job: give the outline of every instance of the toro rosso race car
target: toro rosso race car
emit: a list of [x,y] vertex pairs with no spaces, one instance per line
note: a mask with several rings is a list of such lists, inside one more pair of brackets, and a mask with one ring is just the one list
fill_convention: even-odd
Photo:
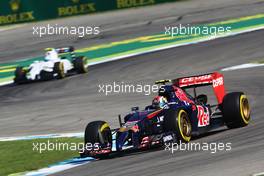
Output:
[[[28,68],[18,67],[16,69],[14,74],[15,74],[14,82],[17,84],[25,83],[31,81],[45,80],[49,80],[54,78],[61,79],[70,74],[71,73],[85,73],[88,71],[88,67],[87,58],[83,56],[76,56],[73,47],[67,47],[63,48],[49,48],[45,49],[46,51],[45,57],[43,61],[36,61],[31,64]],[[58,55],[63,55],[63,57],[62,58]]]
[[[226,125],[229,128],[243,127],[249,124],[250,118],[250,111],[249,102],[245,94],[241,92],[226,93],[225,91],[223,75],[217,72],[209,74],[180,78],[173,80],[164,80],[156,81],[156,84],[162,84],[159,90],[159,95],[155,97],[151,105],[147,106],[143,111],[136,107],[132,108],[132,112],[126,115],[122,122],[120,114],[119,117],[120,128],[115,129],[111,129],[106,121],[94,121],[89,123],[85,130],[85,146],[89,145],[94,147],[85,150],[80,156],[104,157],[114,152],[119,152],[131,149],[147,149],[156,146],[165,146],[166,143],[175,142],[189,142],[193,136],[201,135],[219,127]],[[214,105],[207,104],[207,95],[203,94],[196,96],[196,88],[202,86],[206,86],[211,84],[218,103]],[[192,96],[186,91],[191,88],[194,89],[194,95]]]

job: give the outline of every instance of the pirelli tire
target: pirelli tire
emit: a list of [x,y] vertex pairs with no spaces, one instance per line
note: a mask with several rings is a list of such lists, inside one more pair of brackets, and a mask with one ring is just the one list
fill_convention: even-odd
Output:
[[81,56],[77,57],[74,61],[74,69],[75,69],[77,73],[81,74],[83,73],[87,73],[88,71],[88,66],[87,61],[88,63],[87,59],[88,60],[85,56]]
[[250,116],[250,108],[248,99],[244,93],[242,92],[234,92],[226,94],[223,100],[222,107],[223,116],[225,123],[228,128],[234,128],[243,127],[248,125],[251,117]]
[[56,62],[54,65],[53,72],[57,74],[57,78],[60,79],[61,79],[65,78],[66,74],[65,76],[64,66],[63,62]]
[[27,81],[26,74],[27,73],[25,69],[22,68],[24,67],[16,67],[15,73],[13,74],[15,74],[14,83],[17,84],[21,84],[26,82]]
[[190,118],[186,110],[182,108],[175,110],[170,110],[166,112],[164,120],[164,128],[166,132],[170,132],[171,131],[175,133],[178,140],[182,142],[187,143],[191,140],[192,127],[191,123]]
[[[107,122],[103,121],[94,121],[92,122],[91,122],[86,126],[84,139],[85,145],[95,145],[96,143],[100,145],[101,146],[106,146],[110,144],[111,147],[112,145],[112,135],[110,127]],[[94,157],[103,158],[108,156],[108,154],[100,154],[100,156],[96,156]]]

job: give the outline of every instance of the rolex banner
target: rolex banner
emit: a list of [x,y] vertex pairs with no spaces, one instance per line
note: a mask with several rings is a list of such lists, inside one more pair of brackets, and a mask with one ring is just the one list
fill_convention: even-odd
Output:
[[150,5],[164,2],[175,1],[177,0],[0,0],[0,25],[4,25],[18,23],[36,21],[55,18],[70,16],[76,15],[93,13],[102,11],[119,9]]

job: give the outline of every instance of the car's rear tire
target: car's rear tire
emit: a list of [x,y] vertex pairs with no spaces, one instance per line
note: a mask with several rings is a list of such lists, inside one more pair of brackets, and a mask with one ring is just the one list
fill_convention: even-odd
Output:
[[223,100],[222,107],[223,116],[225,123],[226,124],[228,128],[234,128],[243,127],[249,124],[250,118],[250,109],[249,102],[246,96],[243,92],[234,92],[226,94]]
[[25,83],[27,79],[26,76],[26,70],[23,69],[23,67],[17,67],[14,74],[15,74],[14,83],[19,84]]
[[74,61],[74,68],[77,72],[78,73],[86,73],[88,72],[87,59],[85,56],[81,56],[77,57]]
[[58,79],[62,79],[65,78],[64,66],[63,62],[56,62],[54,65],[54,73],[57,73],[57,77]]
[[188,142],[191,140],[191,134],[192,130],[191,123],[189,116],[186,110],[185,110],[181,108],[177,110],[169,110],[166,114],[164,120],[164,127],[167,132],[171,131],[175,133],[177,138],[179,141],[187,143]]
[[[107,122],[103,121],[94,121],[92,122],[91,122],[86,126],[84,139],[85,141],[85,145],[90,144],[94,145],[94,144],[98,143],[101,146],[106,146],[110,144],[111,147],[112,145],[112,137],[111,130]],[[101,155],[96,157],[104,157],[108,155],[109,154],[99,154]]]

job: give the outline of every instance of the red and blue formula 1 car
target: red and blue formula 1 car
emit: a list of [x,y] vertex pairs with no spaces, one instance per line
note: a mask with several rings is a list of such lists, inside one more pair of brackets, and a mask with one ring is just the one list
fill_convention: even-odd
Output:
[[[225,125],[229,128],[243,127],[249,124],[250,118],[250,111],[249,102],[245,94],[241,92],[226,93],[225,91],[223,75],[215,71],[214,73],[180,78],[173,80],[164,80],[156,81],[156,84],[162,84],[159,90],[159,95],[155,97],[151,105],[147,106],[145,110],[141,110],[137,107],[132,108],[132,111],[124,117],[124,122],[119,118],[120,128],[111,130],[107,122],[101,121],[93,121],[88,124],[85,131],[85,144],[92,146],[89,150],[85,150],[81,155],[83,156],[104,157],[115,151],[119,152],[131,149],[146,149],[157,145],[162,146],[170,142],[189,142],[193,136],[201,135],[219,127]],[[203,94],[196,96],[196,88],[202,86],[208,85],[212,85],[217,101],[217,105],[211,105],[207,103],[207,95]],[[192,87],[194,90],[194,96],[192,96],[186,91]]]

